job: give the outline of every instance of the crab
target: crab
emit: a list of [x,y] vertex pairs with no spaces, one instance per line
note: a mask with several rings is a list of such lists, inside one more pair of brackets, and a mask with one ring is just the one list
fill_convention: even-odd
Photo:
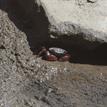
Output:
[[46,47],[42,47],[38,55],[39,57],[43,57],[41,58],[48,61],[70,61],[71,55],[65,50],[60,48],[54,47],[52,47],[48,49]]

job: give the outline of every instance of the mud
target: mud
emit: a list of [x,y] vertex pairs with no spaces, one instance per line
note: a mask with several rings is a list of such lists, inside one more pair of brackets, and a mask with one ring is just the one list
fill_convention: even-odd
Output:
[[[99,57],[95,58],[96,54],[94,56],[87,52],[82,51],[82,53],[75,46],[74,51],[69,51],[73,57],[72,58],[71,62],[60,62],[56,61],[54,62],[50,62],[42,60],[35,55],[34,54],[34,50],[38,47],[33,44],[32,45],[30,44],[34,42],[30,39],[29,41],[30,34],[31,35],[34,30],[31,25],[29,21],[23,24],[24,19],[19,17],[21,15],[16,15],[15,11],[14,11],[13,7],[8,7],[5,5],[7,7],[0,7],[0,43],[0,107],[106,107],[107,105],[107,63],[103,63],[99,64],[97,62],[100,58]],[[101,56],[106,59],[106,45],[102,45],[105,47],[98,48],[95,52],[95,53],[99,53],[99,56]],[[93,64],[93,58],[96,62],[96,63]],[[20,14],[23,16],[20,12],[16,14]],[[25,28],[29,26],[31,27],[29,28]],[[103,61],[102,57],[101,58],[102,62]],[[90,60],[92,61],[90,64]],[[39,46],[41,46],[40,43]]]

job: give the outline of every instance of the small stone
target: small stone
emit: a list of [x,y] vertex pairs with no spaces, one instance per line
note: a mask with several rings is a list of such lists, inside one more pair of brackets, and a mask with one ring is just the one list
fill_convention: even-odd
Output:
[[48,93],[50,93],[54,90],[51,88],[50,88],[48,89]]

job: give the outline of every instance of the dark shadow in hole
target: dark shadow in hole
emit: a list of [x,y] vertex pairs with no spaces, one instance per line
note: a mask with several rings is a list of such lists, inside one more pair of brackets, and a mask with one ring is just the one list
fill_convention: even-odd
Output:
[[[0,0],[0,5],[1,3],[0,7],[1,9],[7,12],[10,19],[17,27],[19,29],[26,34],[28,42],[32,51],[33,52],[35,53],[38,49],[39,48],[44,45],[48,38],[48,27],[49,25],[48,18],[47,18],[43,9],[41,6],[39,8],[37,4],[36,6],[35,0],[22,0],[24,1],[18,0]],[[22,4],[19,3],[22,2]]]
[[[37,53],[39,50],[41,46],[46,46],[47,48],[52,47],[58,47],[63,48],[68,51],[71,55],[72,56],[71,61],[73,63],[89,64],[98,65],[107,65],[107,45],[106,43],[101,45],[94,50],[92,51],[85,50],[77,46],[67,44],[63,44],[60,39],[58,40],[50,40],[48,36],[48,28],[49,24],[48,19],[45,15],[45,13],[42,7],[38,7],[34,2],[34,0],[31,0],[32,4],[31,11],[27,12],[25,12],[25,11],[27,7],[26,6],[25,10],[16,2],[18,0],[0,0],[0,9],[1,9],[7,12],[9,17],[14,24],[22,31],[25,33],[26,33],[29,44],[32,51],[32,52]],[[25,2],[29,1],[30,0],[25,0]]]
[[105,43],[97,47],[93,50],[91,51],[85,50],[81,50],[78,52],[79,51],[74,51],[74,53],[73,56],[74,54],[73,61],[75,63],[87,64],[98,65],[107,65],[107,49],[106,51],[107,47],[107,43],[106,45]]
[[73,63],[87,64],[98,65],[107,65],[107,43],[104,43],[100,45],[93,50],[84,49],[83,47],[79,47],[77,44],[77,46],[75,45],[71,45],[69,46],[68,44],[64,44],[65,40],[64,42],[61,42],[60,38],[58,41],[58,39],[56,40],[52,40],[48,41],[48,44],[46,45],[48,49],[50,46],[57,47],[59,47],[64,49],[68,51],[70,53],[71,57],[71,58],[70,62]]

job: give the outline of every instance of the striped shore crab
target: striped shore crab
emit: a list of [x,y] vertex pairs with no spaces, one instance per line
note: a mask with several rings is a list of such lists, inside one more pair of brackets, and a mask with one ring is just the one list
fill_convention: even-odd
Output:
[[52,47],[48,49],[45,48],[47,47],[42,47],[42,48],[39,53],[38,56],[41,57],[42,57],[42,59],[49,61],[70,61],[71,56],[70,55],[66,50],[59,48],[56,47]]

